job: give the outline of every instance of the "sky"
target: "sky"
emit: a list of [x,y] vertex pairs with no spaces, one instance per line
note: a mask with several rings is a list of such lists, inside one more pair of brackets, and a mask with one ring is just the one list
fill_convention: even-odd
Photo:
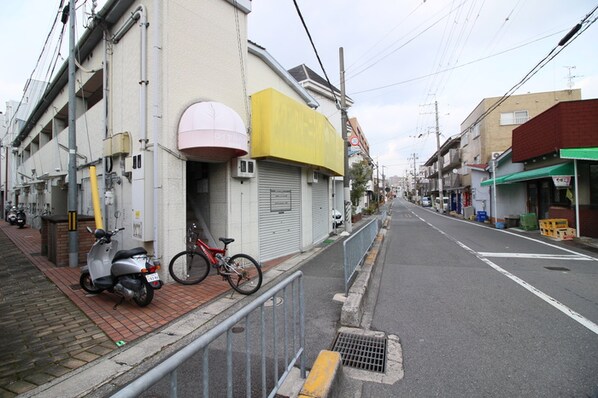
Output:
[[[460,132],[460,125],[483,98],[498,97],[510,91],[553,50],[553,57],[513,94],[581,88],[583,99],[598,98],[598,24],[591,24],[598,15],[598,10],[582,25],[582,33],[562,47],[557,47],[560,40],[598,6],[596,0],[340,0],[296,0],[325,70],[333,85],[340,87],[339,47],[343,47],[347,94],[355,102],[348,111],[350,117],[357,117],[370,145],[370,155],[377,161],[386,176],[404,176],[406,171],[427,161],[436,150],[434,102],[438,103],[438,121],[442,142]],[[27,79],[32,75],[61,0],[0,0],[5,6],[0,14],[0,39],[5,55],[0,63],[0,112],[8,100],[20,100]],[[265,48],[287,70],[304,63],[323,77],[323,72],[297,11],[293,0],[253,0],[248,20],[248,38]],[[41,79],[49,73],[50,55],[40,59],[35,78]],[[78,0],[79,13],[90,12],[92,1]],[[54,55],[62,60],[68,55],[65,51]],[[52,35],[49,43],[56,43],[59,35]]]

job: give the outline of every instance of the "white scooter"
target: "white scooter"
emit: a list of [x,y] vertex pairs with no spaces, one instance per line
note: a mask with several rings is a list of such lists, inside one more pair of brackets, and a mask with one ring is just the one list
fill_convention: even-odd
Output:
[[95,236],[96,240],[87,255],[87,264],[81,268],[80,285],[85,291],[94,294],[107,290],[119,295],[125,300],[132,300],[141,307],[147,306],[153,299],[155,290],[160,289],[163,284],[157,272],[160,267],[159,263],[148,255],[146,250],[141,247],[128,250],[118,250],[118,241],[112,238],[125,228],[122,228],[107,232],[101,229],[93,231],[88,226],[87,230]]
[[16,206],[12,206],[8,212],[7,215],[6,219],[10,224],[11,225],[15,225],[17,220],[17,208]]

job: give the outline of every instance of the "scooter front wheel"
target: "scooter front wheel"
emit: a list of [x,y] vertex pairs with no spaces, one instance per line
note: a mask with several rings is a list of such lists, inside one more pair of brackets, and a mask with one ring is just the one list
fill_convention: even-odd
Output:
[[138,306],[144,307],[150,304],[153,299],[154,295],[154,289],[147,282],[143,281],[142,285],[139,291],[135,295],[133,299]]
[[83,272],[80,277],[80,281],[79,282],[81,287],[87,292],[92,294],[96,294],[101,293],[104,289],[96,287],[93,283],[89,272]]

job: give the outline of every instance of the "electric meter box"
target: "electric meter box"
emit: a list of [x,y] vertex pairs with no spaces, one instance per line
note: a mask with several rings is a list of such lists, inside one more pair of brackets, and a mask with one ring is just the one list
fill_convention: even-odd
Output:
[[132,160],[132,235],[133,239],[146,242],[154,239],[153,216],[153,152],[144,151],[133,155]]

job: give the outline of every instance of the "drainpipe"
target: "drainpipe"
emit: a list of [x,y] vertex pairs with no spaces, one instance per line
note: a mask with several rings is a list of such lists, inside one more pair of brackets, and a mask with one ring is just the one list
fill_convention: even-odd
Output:
[[146,51],[147,37],[147,29],[148,25],[145,7],[143,5],[139,5],[131,14],[129,18],[124,23],[113,36],[112,41],[116,44],[128,32],[135,22],[140,21],[138,26],[142,27],[141,32],[141,41],[140,78],[140,127],[140,150],[147,150],[147,98],[147,55]]
[[[160,2],[154,0],[154,6],[156,21],[156,28],[154,32],[154,37],[155,43],[153,53],[154,57],[155,79],[156,84],[152,92],[153,104],[153,121],[152,125],[153,137],[153,203],[154,238],[153,242],[154,250],[154,256],[159,259],[158,234],[158,133],[160,124],[160,87],[158,84],[160,73],[159,67],[161,48],[159,23],[160,19]],[[148,26],[146,9],[143,5],[139,5],[131,14],[129,18],[113,36],[113,42],[117,43],[132,26],[137,20],[141,28],[140,69],[140,151],[147,151],[148,147],[147,130],[147,88],[148,84],[147,75],[147,28]]]
[[153,148],[153,204],[154,240],[153,244],[154,248],[154,256],[159,259],[159,217],[158,210],[159,184],[158,143],[162,118],[161,109],[161,57],[162,53],[161,30],[161,12],[162,0],[154,0],[153,4],[154,12],[154,24],[153,41],[154,41],[152,53],[153,59],[153,80],[152,99],[153,103],[152,126]]
[[[108,117],[109,113],[108,102],[108,63],[108,48],[107,44],[108,37],[108,33],[106,29],[104,29],[103,36],[104,41],[103,68],[103,92],[104,106],[102,119],[104,134],[104,138],[108,138]],[[106,158],[102,155],[102,173],[103,177],[101,180],[101,188],[102,195],[100,195],[101,207],[103,210],[103,224],[108,230],[108,210],[105,202],[106,182],[107,175],[106,168]]]

